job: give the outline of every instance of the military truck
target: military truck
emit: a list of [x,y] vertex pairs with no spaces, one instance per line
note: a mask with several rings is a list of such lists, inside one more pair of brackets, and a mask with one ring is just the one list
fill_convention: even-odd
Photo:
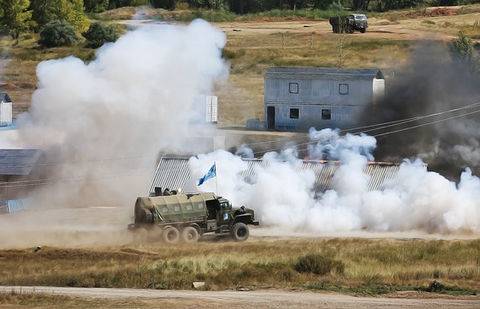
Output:
[[362,32],[360,33],[365,33],[368,26],[368,21],[366,15],[362,14],[350,14],[352,15],[340,16],[335,16],[330,18],[329,21],[332,27],[332,31],[335,33],[354,33],[355,30]]
[[256,225],[260,223],[254,219],[254,211],[245,207],[233,208],[231,203],[227,199],[217,196],[213,193],[184,194],[179,192],[165,190],[160,195],[161,190],[157,190],[157,195],[146,197],[138,197],[135,204],[134,213],[134,223],[129,225],[129,229],[153,241],[162,240],[166,243],[172,244],[181,241],[188,243],[196,242],[203,234],[214,233],[218,235],[229,235],[236,241],[246,241],[250,235],[248,225]]

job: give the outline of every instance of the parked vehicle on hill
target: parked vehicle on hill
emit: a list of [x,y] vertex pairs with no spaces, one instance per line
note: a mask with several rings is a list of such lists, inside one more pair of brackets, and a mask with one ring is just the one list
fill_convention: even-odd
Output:
[[160,188],[154,196],[137,198],[134,211],[134,223],[129,225],[129,230],[143,234],[153,241],[162,240],[167,243],[176,243],[180,241],[191,243],[196,242],[203,234],[214,233],[218,235],[229,235],[236,241],[246,241],[250,235],[248,225],[256,225],[260,223],[254,219],[254,211],[245,207],[233,208],[231,203],[227,199],[217,196],[212,192],[207,193],[185,194],[173,191],[162,191]]
[[354,33],[355,30],[360,32],[365,33],[368,26],[368,20],[366,14],[350,14],[352,15],[340,16],[335,16],[330,18],[329,21],[332,27],[332,31],[335,33]]

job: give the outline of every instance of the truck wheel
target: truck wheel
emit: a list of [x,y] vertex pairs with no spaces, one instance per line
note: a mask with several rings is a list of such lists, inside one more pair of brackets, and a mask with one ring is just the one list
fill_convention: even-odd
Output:
[[233,239],[236,241],[244,241],[248,239],[249,235],[249,230],[247,225],[241,222],[237,222],[239,223],[234,224],[231,230],[231,234]]
[[183,230],[181,234],[182,234],[182,241],[186,243],[193,243],[197,242],[199,238],[199,234],[196,228],[192,227],[193,226],[189,226],[184,229]]
[[165,243],[172,244],[178,243],[180,237],[180,233],[178,229],[172,226],[165,228],[162,234],[162,238]]
[[361,33],[365,33],[366,31],[365,27],[364,29],[363,27],[360,31]]

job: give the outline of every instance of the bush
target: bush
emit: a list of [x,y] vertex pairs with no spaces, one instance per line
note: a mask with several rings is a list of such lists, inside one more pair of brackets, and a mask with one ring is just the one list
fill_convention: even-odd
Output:
[[71,46],[77,42],[77,37],[74,29],[72,25],[65,21],[60,21],[56,20],[46,24],[40,32],[40,36],[39,45],[46,47]]
[[82,34],[87,41],[87,45],[93,48],[97,48],[108,42],[115,42],[119,36],[117,31],[115,27],[102,24],[97,22],[92,24],[86,32]]
[[109,0],[84,0],[84,7],[86,12],[90,12],[97,13],[102,12],[108,9],[109,5]]
[[156,8],[161,8],[171,10],[175,9],[176,3],[176,1],[174,0],[151,0],[150,2],[153,7]]
[[339,274],[343,274],[345,267],[344,263],[341,261],[335,260],[329,257],[324,256],[319,254],[309,254],[298,258],[298,259],[293,268],[298,272],[307,273],[312,273],[320,275],[326,275],[334,271]]
[[131,6],[133,5],[135,1],[133,0],[110,0],[109,3],[109,8],[111,9],[123,7],[127,6]]

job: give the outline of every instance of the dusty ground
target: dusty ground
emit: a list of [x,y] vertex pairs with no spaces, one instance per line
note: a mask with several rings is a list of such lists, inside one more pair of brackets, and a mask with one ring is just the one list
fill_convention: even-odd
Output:
[[[0,292],[8,293],[14,291],[18,293],[41,294],[60,296],[78,297],[85,300],[100,299],[107,302],[132,301],[138,307],[138,301],[147,301],[142,307],[168,306],[170,308],[185,308],[193,306],[197,308],[302,308],[434,308],[479,308],[480,300],[476,297],[467,297],[456,299],[436,296],[428,298],[422,298],[422,294],[408,295],[412,298],[406,298],[400,294],[389,297],[368,298],[364,297],[355,297],[343,295],[306,292],[295,292],[275,290],[261,291],[182,291],[160,290],[81,288],[35,287],[0,287]],[[40,308],[36,306],[16,306],[7,304],[0,304],[0,308]],[[103,306],[91,306],[97,308],[104,307],[105,303],[99,303]]]
[[[0,249],[33,247],[38,245],[59,246],[67,245],[71,247],[106,246],[119,246],[128,245],[135,241],[132,234],[127,231],[126,226],[134,220],[132,210],[128,206],[119,207],[109,204],[86,207],[32,210],[9,215],[0,215]],[[315,234],[298,231],[288,231],[284,229],[272,227],[251,227],[251,236],[254,240],[303,239],[353,238],[376,239],[415,239],[438,240],[458,240],[479,239],[480,235],[474,234],[431,234],[421,231],[395,232],[379,232],[357,231]]]

